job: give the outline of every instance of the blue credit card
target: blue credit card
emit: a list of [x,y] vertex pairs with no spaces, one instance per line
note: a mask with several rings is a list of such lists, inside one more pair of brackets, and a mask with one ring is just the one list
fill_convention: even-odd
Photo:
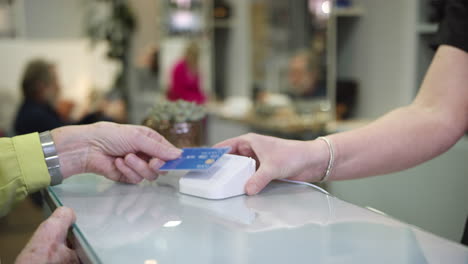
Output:
[[168,161],[159,169],[160,171],[181,170],[205,170],[211,167],[221,156],[230,151],[231,147],[226,147],[222,148],[182,148],[183,152],[180,158],[174,160]]

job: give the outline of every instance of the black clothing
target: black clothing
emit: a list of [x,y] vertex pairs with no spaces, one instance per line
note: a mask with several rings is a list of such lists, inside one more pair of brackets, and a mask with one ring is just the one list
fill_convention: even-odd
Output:
[[87,124],[92,124],[98,122],[104,121],[111,122],[115,122],[115,121],[100,112],[94,112],[85,116],[78,124],[82,125]]
[[[56,111],[50,105],[39,103],[29,100],[25,100],[18,110],[14,126],[16,135],[26,134],[36,132],[41,132],[54,129],[66,125],[72,125],[72,123],[68,123],[62,120]],[[101,121],[115,122],[110,118],[109,118],[100,112],[95,112],[87,115],[76,124],[81,125],[86,124],[90,124]]]
[[468,52],[468,0],[446,0],[444,9],[442,13],[442,18],[437,34],[435,38],[435,46],[446,44],[444,45],[450,45]]
[[26,134],[36,132],[42,132],[47,130],[51,130],[68,124],[63,121],[55,110],[49,104],[35,102],[31,100],[25,100],[20,107],[16,116],[15,125],[14,123],[15,133],[18,135]]

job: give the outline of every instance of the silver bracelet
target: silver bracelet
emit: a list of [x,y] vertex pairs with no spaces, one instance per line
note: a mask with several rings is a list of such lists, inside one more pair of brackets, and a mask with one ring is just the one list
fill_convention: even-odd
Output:
[[326,137],[320,137],[316,138],[325,141],[328,146],[329,150],[330,156],[328,164],[326,171],[324,175],[320,180],[319,182],[321,183],[327,181],[331,173],[333,167],[334,161],[334,151],[333,146],[330,140]]
[[63,179],[63,176],[60,170],[60,164],[59,160],[53,139],[50,131],[46,131],[39,134],[41,144],[49,174],[50,174],[51,178],[51,186],[56,185],[62,183]]

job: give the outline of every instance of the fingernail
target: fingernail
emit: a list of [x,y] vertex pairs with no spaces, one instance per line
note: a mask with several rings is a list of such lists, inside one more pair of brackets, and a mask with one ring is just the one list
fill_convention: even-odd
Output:
[[61,218],[65,217],[67,213],[66,210],[66,208],[62,207],[58,207],[54,213],[53,215],[56,217]]
[[133,165],[134,163],[135,165],[136,159],[135,161],[136,157],[135,156],[130,154],[131,155],[127,155],[125,158],[125,159],[128,163]]
[[161,160],[158,160],[154,162],[152,168],[154,171],[158,171],[160,167],[162,167],[165,163],[165,162]]
[[74,217],[74,213],[73,210],[67,207],[65,207],[61,206],[63,207],[58,207],[54,213],[53,214],[54,217],[61,218],[65,218],[70,216]]
[[246,190],[249,195],[254,195],[258,192],[256,190],[256,186],[253,184],[249,184],[248,186],[247,184]]
[[169,151],[170,155],[172,155],[176,157],[179,157],[182,153],[183,151],[179,149],[175,148],[170,148]]

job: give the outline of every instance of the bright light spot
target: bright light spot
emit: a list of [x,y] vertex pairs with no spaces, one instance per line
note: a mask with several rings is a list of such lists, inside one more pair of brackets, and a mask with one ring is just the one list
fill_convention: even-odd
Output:
[[367,206],[364,208],[367,208],[369,210],[382,215],[386,216],[387,214],[377,209]]
[[148,259],[150,260],[145,260],[144,264],[157,264],[158,263],[157,260],[153,259]]
[[183,222],[181,221],[169,221],[167,222],[162,226],[167,227],[175,227],[181,224]]
[[321,5],[321,11],[325,14],[329,14],[330,12],[330,1],[324,1]]

